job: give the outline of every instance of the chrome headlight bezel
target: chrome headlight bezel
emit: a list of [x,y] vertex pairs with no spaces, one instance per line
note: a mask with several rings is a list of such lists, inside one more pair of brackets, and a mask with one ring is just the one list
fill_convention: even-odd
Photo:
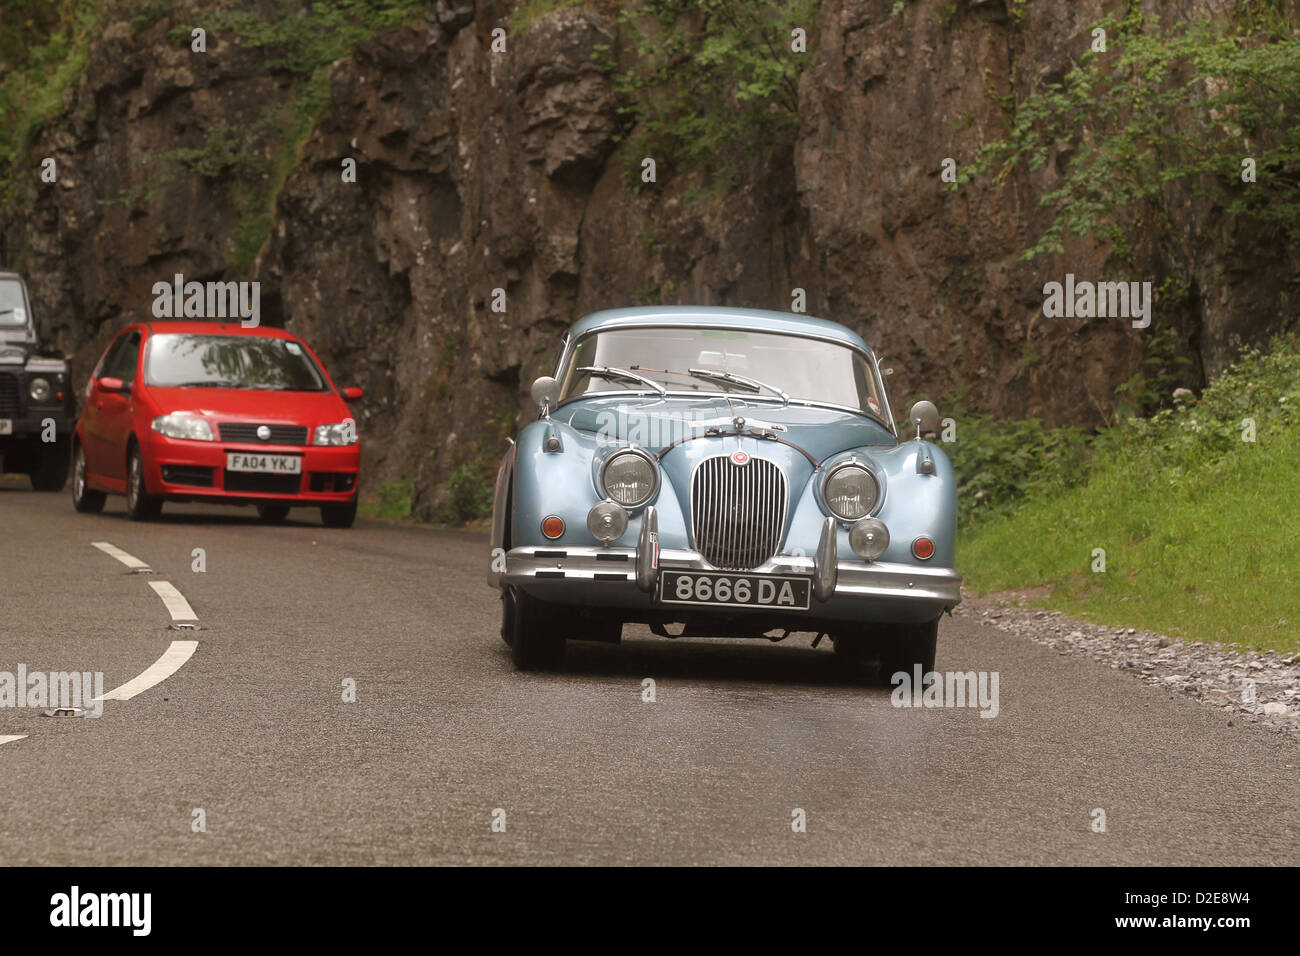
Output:
[[[827,471],[821,483],[820,492],[822,502],[829,513],[841,521],[852,522],[873,514],[881,500],[882,488],[880,480],[875,471],[867,465],[855,459],[850,459],[834,466]],[[872,498],[861,510],[850,513],[837,509],[833,501],[831,484],[836,479],[850,470],[859,471],[869,479],[873,490]]]
[[213,441],[214,438],[210,424],[202,417],[186,413],[173,412],[156,417],[151,424],[152,430],[167,438],[200,441]]
[[[50,382],[44,377],[38,376],[30,379],[28,383],[28,392],[29,398],[35,403],[40,404],[49,403],[52,393],[52,387]],[[39,390],[43,394],[38,394]]]
[[[638,508],[652,501],[658,493],[660,485],[660,473],[657,463],[647,452],[638,448],[625,448],[612,453],[602,462],[599,475],[599,489],[603,497],[627,509]],[[624,501],[611,491],[606,480],[607,473],[612,464],[627,457],[636,457],[649,469],[650,486],[649,491],[642,497],[633,501]]]
[[359,440],[355,421],[350,420],[342,422],[317,425],[313,433],[313,445],[322,446],[348,446],[357,444]]

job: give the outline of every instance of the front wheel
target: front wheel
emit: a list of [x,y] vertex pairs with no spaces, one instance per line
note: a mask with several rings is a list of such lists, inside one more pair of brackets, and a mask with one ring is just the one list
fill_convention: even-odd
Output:
[[272,504],[259,504],[257,507],[257,512],[261,521],[270,524],[277,524],[282,523],[286,520],[290,510],[290,506],[286,505]]
[[66,483],[69,464],[69,444],[65,439],[50,443],[41,442],[35,453],[35,462],[29,473],[30,480],[33,488],[38,491],[61,491]]
[[162,499],[148,494],[144,478],[142,456],[138,446],[132,446],[128,463],[127,502],[127,513],[132,521],[147,521],[156,518],[162,510]]
[[354,523],[357,512],[357,501],[355,498],[346,504],[328,505],[321,506],[322,521],[325,526],[331,528],[350,528]]
[[82,513],[97,513],[103,510],[106,499],[106,493],[89,489],[86,478],[86,465],[82,449],[78,446],[74,455],[72,496],[75,510]]
[[919,624],[881,624],[871,625],[857,633],[833,635],[832,639],[835,652],[846,672],[855,679],[874,678],[877,683],[889,686],[894,673],[905,672],[911,677],[919,664],[923,675],[933,670],[936,658],[938,618],[932,621]]
[[556,668],[562,663],[565,647],[565,636],[559,623],[565,616],[551,614],[547,605],[517,588],[510,588],[503,611],[503,629],[508,626],[513,661],[517,669],[526,671]]

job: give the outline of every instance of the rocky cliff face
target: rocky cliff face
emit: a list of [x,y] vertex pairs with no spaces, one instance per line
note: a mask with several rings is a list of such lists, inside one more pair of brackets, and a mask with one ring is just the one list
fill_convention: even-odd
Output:
[[[1143,244],[1123,264],[1103,245],[1083,242],[1063,257],[1022,265],[1016,255],[1047,222],[1035,198],[1060,175],[1055,162],[1034,177],[948,192],[938,178],[944,158],[965,162],[1002,121],[990,89],[1004,93],[1065,72],[1089,41],[1085,28],[1113,2],[1029,3],[1013,17],[1004,0],[911,0],[900,17],[889,0],[826,0],[799,89],[800,134],[795,144],[750,159],[741,188],[701,202],[692,175],[664,176],[649,189],[630,190],[612,80],[591,61],[593,46],[614,43],[615,26],[601,4],[554,10],[492,52],[492,29],[510,26],[508,3],[436,0],[421,23],[375,35],[329,71],[330,103],[289,158],[268,234],[247,275],[262,282],[263,321],[286,325],[312,342],[338,381],[367,389],[360,408],[370,481],[415,477],[417,515],[438,518],[455,469],[481,470],[530,413],[527,385],[550,370],[566,325],[595,309],[653,301],[791,308],[792,289],[806,289],[807,310],[858,328],[895,369],[894,401],[966,383],[980,410],[1090,425],[1110,414],[1115,387],[1138,370],[1151,336],[1119,319],[1044,319],[1042,285],[1069,272],[1088,279],[1131,280],[1183,275],[1192,293],[1182,302],[1157,303],[1155,325],[1173,325],[1201,370],[1217,370],[1240,341],[1258,341],[1296,321],[1296,252],[1191,205],[1163,239]],[[187,8],[143,30],[119,21],[104,31],[61,117],[34,139],[30,159],[57,158],[58,184],[27,186],[26,201],[3,212],[4,254],[25,273],[83,374],[115,329],[148,313],[152,284],[179,271],[194,279],[233,278],[241,233],[238,171],[249,157],[224,153],[213,132],[230,136],[292,105],[292,87],[260,50],[214,32],[205,55],[167,37],[170,26],[203,18]],[[216,167],[163,176],[149,159],[184,146],[214,157]],[[1147,5],[1170,17],[1198,6],[1189,1]],[[356,182],[344,182],[341,165],[356,160]],[[259,160],[275,168],[275,137]]]

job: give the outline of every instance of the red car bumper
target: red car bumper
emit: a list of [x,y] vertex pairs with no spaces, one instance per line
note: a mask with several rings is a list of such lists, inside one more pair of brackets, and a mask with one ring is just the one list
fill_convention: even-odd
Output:
[[[147,494],[173,500],[205,500],[231,503],[276,501],[304,505],[312,505],[348,502],[356,496],[360,462],[360,446],[303,446],[179,440],[150,433],[141,446]],[[227,455],[232,452],[297,457],[302,460],[301,473],[294,475],[227,471]]]

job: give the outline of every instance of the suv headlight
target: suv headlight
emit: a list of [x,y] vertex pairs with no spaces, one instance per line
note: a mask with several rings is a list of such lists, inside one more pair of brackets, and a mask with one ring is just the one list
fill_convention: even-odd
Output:
[[316,426],[314,440],[314,445],[330,445],[339,446],[356,444],[358,439],[355,421],[347,421]]
[[625,450],[611,455],[603,464],[600,475],[600,483],[605,496],[626,508],[636,507],[649,501],[657,490],[659,478],[657,468],[646,453],[639,450]]
[[151,428],[160,434],[170,438],[206,441],[213,441],[213,436],[209,424],[202,418],[182,413],[171,413],[154,418]]
[[51,393],[51,386],[47,379],[40,377],[36,377],[31,380],[29,384],[29,396],[34,402],[41,403],[48,401]]
[[869,468],[855,462],[847,462],[832,468],[823,481],[822,496],[827,508],[838,518],[849,521],[857,520],[869,514],[875,506],[879,498],[879,483]]

